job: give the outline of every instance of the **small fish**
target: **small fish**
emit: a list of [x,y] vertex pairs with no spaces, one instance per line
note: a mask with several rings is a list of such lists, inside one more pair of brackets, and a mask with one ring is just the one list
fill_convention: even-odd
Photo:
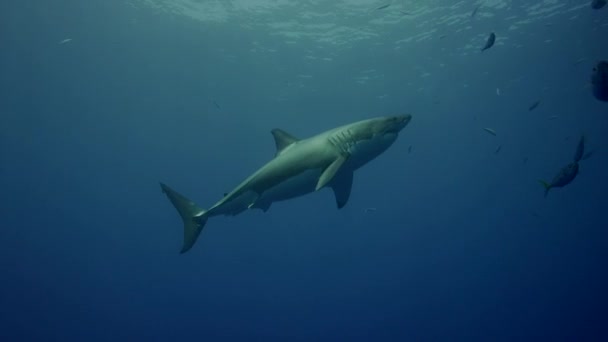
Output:
[[485,127],[487,128],[483,128],[485,131],[494,136],[496,136],[496,132],[493,129],[489,128]]
[[376,10],[380,10],[385,9],[391,6],[391,4],[384,4],[386,5],[382,5],[376,8]]
[[595,98],[600,101],[608,102],[608,61],[604,60],[597,63],[593,70],[591,78],[592,92]]
[[477,5],[472,12],[470,16],[472,18],[474,18],[476,15],[478,11],[481,6],[482,5]]
[[592,9],[600,9],[606,5],[607,1],[605,0],[592,0],[591,5]]
[[221,108],[218,103],[214,100],[213,99],[213,103],[215,107],[219,110],[221,110]]
[[497,96],[500,96],[500,92],[501,93],[499,88],[496,88],[496,92]]
[[377,208],[371,207],[367,207],[369,208],[365,208],[364,211],[365,213],[372,212],[376,212],[377,210]]
[[495,151],[494,154],[498,154],[501,150],[502,149],[502,145],[499,145]]
[[551,188],[556,188],[563,187],[571,183],[576,177],[579,171],[579,163],[575,161],[563,167],[553,179],[550,183],[543,180],[538,180],[543,186],[545,190],[544,197],[547,197],[548,193]]
[[61,44],[65,44],[70,42],[71,41],[73,40],[71,38],[67,38],[62,40],[58,43]]
[[581,58],[577,60],[576,60],[573,65],[575,65],[575,66],[580,64],[586,61],[588,59],[586,58]]
[[548,116],[548,120],[554,120],[558,118],[560,116],[554,115],[549,117]]
[[438,39],[443,39],[448,35],[442,35],[438,37],[440,38]]
[[550,189],[557,187],[562,187],[571,183],[575,179],[579,172],[579,161],[583,160],[589,157],[591,154],[588,156],[584,154],[585,144],[585,137],[586,136],[582,135],[577,145],[576,151],[574,157],[574,161],[563,167],[550,183],[542,180],[538,181],[544,186],[545,190],[544,196],[546,197]]
[[494,45],[496,38],[496,36],[494,32],[492,32],[488,37],[484,46],[481,50],[481,52],[482,52],[490,48]]
[[537,108],[541,102],[541,100],[537,100],[528,107],[528,110],[531,111]]
[[412,149],[412,145],[410,145],[408,149],[408,154],[411,153]]

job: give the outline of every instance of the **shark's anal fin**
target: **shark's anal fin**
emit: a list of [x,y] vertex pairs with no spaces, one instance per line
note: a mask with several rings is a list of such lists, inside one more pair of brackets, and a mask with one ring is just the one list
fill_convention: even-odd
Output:
[[264,212],[267,212],[270,207],[272,203],[273,202],[263,201],[258,201],[251,207],[254,208],[260,209]]
[[317,191],[327,185],[334,177],[338,172],[343,164],[345,163],[348,158],[348,155],[341,155],[325,169],[321,175],[316,186],[315,191]]
[[274,138],[276,147],[276,153],[277,155],[281,153],[286,147],[298,141],[299,140],[290,134],[280,129],[273,129],[271,132]]
[[255,193],[255,197],[254,198],[251,202],[247,207],[247,209],[255,208],[257,205],[258,201],[261,196],[261,194],[257,193]]
[[352,187],[353,179],[353,174],[352,170],[347,172],[342,172],[332,181],[331,186],[334,192],[338,209],[340,209],[345,206],[349,199]]

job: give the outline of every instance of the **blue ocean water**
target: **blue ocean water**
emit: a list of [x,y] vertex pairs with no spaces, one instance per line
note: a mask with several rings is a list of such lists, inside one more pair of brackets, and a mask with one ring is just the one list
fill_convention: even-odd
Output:
[[[540,341],[608,341],[608,199],[608,153],[608,105],[592,97],[589,78],[595,62],[608,59],[608,8],[592,10],[589,1],[455,1],[133,0],[0,1],[0,341]],[[273,205],[266,214],[254,209],[238,216],[211,218],[193,249],[181,255],[182,222],[158,185],[162,181],[207,208],[275,154],[270,130],[277,127],[302,138],[357,120],[409,112],[414,117],[391,149],[356,173],[351,198],[345,208],[337,210],[330,189]],[[538,179],[549,180],[571,160],[582,133],[593,156],[581,162],[579,176],[567,187],[551,190],[545,199]],[[496,45],[480,53],[490,31],[496,33]]]

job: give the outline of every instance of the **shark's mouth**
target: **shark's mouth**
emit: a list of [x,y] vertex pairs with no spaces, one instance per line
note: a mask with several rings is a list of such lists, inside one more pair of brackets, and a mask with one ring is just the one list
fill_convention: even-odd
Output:
[[405,125],[402,127],[393,127],[386,130],[383,134],[383,135],[392,134],[397,134],[402,130]]

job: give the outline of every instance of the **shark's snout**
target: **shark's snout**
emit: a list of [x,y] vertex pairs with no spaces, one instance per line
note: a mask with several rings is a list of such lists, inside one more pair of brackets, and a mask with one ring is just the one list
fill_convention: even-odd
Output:
[[390,126],[387,131],[390,132],[398,133],[399,132],[408,125],[411,120],[412,116],[413,115],[407,114],[403,114],[405,115],[401,115],[395,116],[390,118]]

